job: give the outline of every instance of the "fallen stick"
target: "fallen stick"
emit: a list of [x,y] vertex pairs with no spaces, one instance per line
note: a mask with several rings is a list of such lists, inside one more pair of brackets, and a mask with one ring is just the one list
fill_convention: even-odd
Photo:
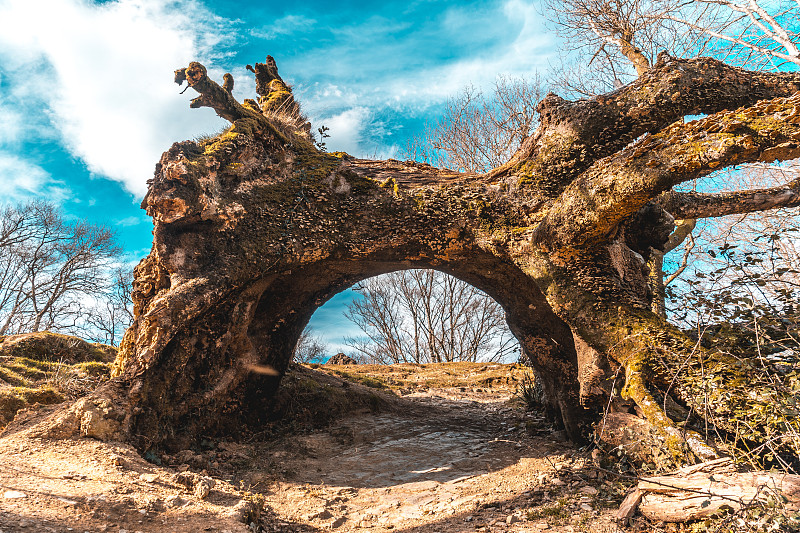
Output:
[[664,522],[685,522],[714,516],[726,509],[735,510],[756,504],[765,503],[770,496],[778,497],[778,502],[782,500],[784,510],[790,513],[800,511],[800,475],[767,472],[763,471],[737,472],[731,458],[723,458],[682,468],[672,475],[658,476],[641,479],[635,490],[626,497],[617,513],[617,520],[626,524],[637,510],[644,516],[652,520]]

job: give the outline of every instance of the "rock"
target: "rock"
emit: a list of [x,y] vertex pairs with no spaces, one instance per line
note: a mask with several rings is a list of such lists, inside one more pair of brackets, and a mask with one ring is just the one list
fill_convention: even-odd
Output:
[[326,520],[332,518],[333,515],[326,509],[322,509],[324,510],[308,515],[308,520]]
[[199,475],[195,473],[187,471],[183,471],[174,475],[172,479],[175,483],[180,485],[191,491],[200,479]]
[[194,493],[196,497],[202,500],[206,498],[215,484],[215,482],[212,478],[208,477],[204,477],[198,481],[194,488]]
[[24,492],[13,490],[8,490],[3,493],[3,497],[6,499],[19,499],[26,498],[27,496]]
[[598,491],[597,489],[591,486],[583,486],[578,490],[582,493],[589,495],[595,495],[599,492]]
[[165,506],[175,508],[183,506],[186,502],[184,499],[177,495],[173,495],[165,498]]
[[108,399],[85,399],[76,403],[74,407],[76,416],[79,416],[80,424],[80,435],[83,437],[89,437],[104,441],[114,440],[118,438],[121,426],[119,420],[121,415],[115,412],[115,408]]
[[550,482],[552,485],[557,486],[564,486],[565,484],[566,483],[559,478],[553,478]]
[[337,528],[342,526],[347,521],[347,517],[341,516],[332,522],[330,525],[331,528]]
[[596,447],[591,453],[591,457],[593,464],[599,467],[605,465],[606,459],[603,453]]
[[158,475],[153,473],[147,473],[140,475],[139,479],[142,481],[149,483],[154,483],[157,479],[158,481]]
[[233,507],[227,512],[228,516],[241,523],[247,524],[251,516],[253,516],[255,509],[253,503],[247,500],[242,499]]
[[520,521],[519,517],[515,515],[508,515],[506,518],[506,524],[509,525],[516,523]]
[[356,360],[350,357],[345,354],[340,352],[331,357],[325,364],[338,365],[354,365],[359,363]]
[[593,511],[593,507],[588,503],[581,503],[579,507],[580,507],[581,510],[589,512]]
[[210,477],[206,476],[202,476],[192,472],[186,471],[175,474],[172,479],[174,483],[181,485],[193,493],[198,499],[205,499],[215,485],[215,481]]

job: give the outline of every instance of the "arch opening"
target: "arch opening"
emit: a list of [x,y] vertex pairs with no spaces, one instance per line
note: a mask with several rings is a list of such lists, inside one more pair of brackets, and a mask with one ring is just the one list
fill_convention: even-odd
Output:
[[[435,270],[457,278],[492,297],[504,310],[507,324],[542,384],[546,409],[549,417],[561,422],[571,438],[580,441],[585,424],[593,415],[581,406],[576,344],[570,327],[556,316],[532,278],[513,262],[486,251],[473,248],[446,258],[431,258],[418,250],[395,249],[360,258],[328,258],[301,266],[264,275],[228,293],[187,328],[178,330],[143,377],[132,385],[142,411],[130,415],[128,421],[130,434],[141,435],[139,445],[147,450],[155,442],[164,449],[184,449],[200,435],[235,434],[240,428],[257,426],[262,419],[260,412],[274,397],[291,360],[294,347],[314,312],[336,294],[366,279],[392,272],[418,268]],[[273,373],[258,372],[254,369],[273,369]],[[159,435],[151,441],[149,435]]]
[[520,346],[507,324],[505,311],[492,297],[472,285],[446,273],[432,269],[408,268],[364,279],[334,296],[315,310],[294,351],[293,361],[300,363],[325,363],[336,353],[334,360],[343,360],[366,364],[469,362],[517,363],[520,359]]
[[241,413],[256,409],[274,395],[291,360],[295,345],[315,311],[337,294],[356,284],[379,275],[419,268],[430,268],[454,277],[487,294],[503,309],[508,327],[526,354],[544,389],[546,407],[550,416],[563,422],[567,430],[579,435],[578,425],[585,416],[578,397],[577,357],[570,328],[554,314],[533,282],[513,263],[499,260],[495,255],[472,253],[470,261],[436,262],[423,260],[385,261],[366,260],[358,261],[323,261],[257,282],[258,297],[247,325],[248,349],[255,354],[255,365],[276,369],[278,376],[250,372],[243,376],[242,396],[235,401]]

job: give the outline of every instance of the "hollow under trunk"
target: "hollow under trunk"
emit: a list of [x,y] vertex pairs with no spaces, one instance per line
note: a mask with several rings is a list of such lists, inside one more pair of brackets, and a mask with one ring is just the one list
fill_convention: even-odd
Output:
[[[464,174],[413,162],[361,160],[342,153],[327,154],[317,150],[295,110],[284,119],[266,104],[275,90],[288,99],[273,60],[255,68],[262,105],[248,99],[241,105],[196,62],[175,74],[199,92],[191,107],[209,106],[233,125],[213,140],[176,142],[161,158],[142,205],[154,219],[154,243],[150,255],[136,268],[134,284],[135,320],[123,339],[116,385],[127,391],[127,399],[116,411],[122,435],[142,449],[183,447],[201,435],[257,418],[258,407],[269,400],[290,360],[294,345],[314,310],[338,292],[366,277],[404,268],[434,268],[461,278],[494,297],[508,314],[508,322],[541,379],[550,411],[562,421],[571,439],[587,438],[593,423],[610,410],[645,423],[652,443],[643,455],[681,463],[716,457],[722,442],[698,426],[736,441],[736,425],[749,425],[748,444],[770,441],[788,461],[796,461],[800,445],[787,429],[788,417],[765,418],[764,412],[778,393],[753,382],[748,363],[703,349],[651,309],[647,263],[651,250],[664,250],[677,218],[698,217],[698,204],[715,213],[757,208],[743,194],[740,201],[664,194],[675,185],[744,161],[786,159],[800,155],[800,75],[750,73],[710,59],[676,60],[662,54],[658,63],[635,83],[596,98],[571,103],[550,94],[540,105],[541,125],[507,164],[484,175]],[[760,192],[771,197],[771,206],[798,205],[797,184]],[[682,124],[684,114],[709,114],[706,119]]]

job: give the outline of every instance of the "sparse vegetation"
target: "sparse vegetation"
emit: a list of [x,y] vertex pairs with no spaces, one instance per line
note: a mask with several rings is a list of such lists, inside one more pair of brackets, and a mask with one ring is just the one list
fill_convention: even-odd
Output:
[[85,395],[109,378],[116,351],[112,346],[89,343],[80,339],[50,332],[41,332],[34,334],[0,337],[0,428],[8,424],[19,410],[38,404],[44,405],[58,403]]

